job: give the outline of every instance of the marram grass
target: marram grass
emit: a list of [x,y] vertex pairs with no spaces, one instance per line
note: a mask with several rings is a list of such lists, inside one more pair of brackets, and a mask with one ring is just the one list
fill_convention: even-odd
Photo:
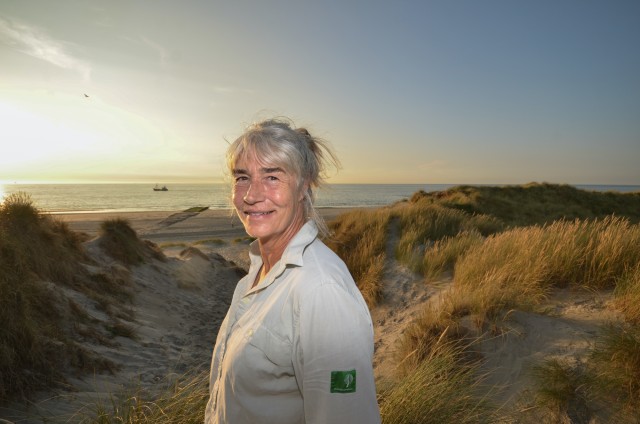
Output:
[[562,287],[597,289],[611,289],[632,268],[640,262],[640,226],[631,224],[625,218],[609,217],[602,220],[565,222],[559,221],[549,225],[519,228],[491,236],[480,245],[470,250],[456,263],[454,292],[456,297],[469,309],[475,313],[490,315],[495,312],[512,308],[527,308],[536,304],[544,298],[550,289]]
[[593,422],[636,423],[640,421],[640,333],[636,327],[621,325],[611,325],[604,328],[597,338],[596,343],[589,356],[580,361],[572,361],[551,359],[533,368],[532,375],[534,379],[533,392],[537,415],[548,421],[557,422]]
[[458,358],[461,352],[449,345],[422,362],[411,372],[386,391],[380,394],[380,408],[383,424],[398,424],[483,423],[496,422],[495,409],[484,399],[478,395],[480,381],[478,381],[477,364],[461,364]]
[[340,256],[346,264],[370,308],[374,306],[381,298],[382,289],[381,284],[382,274],[386,257],[386,251],[387,230],[391,215],[387,209],[368,210],[362,209],[340,215],[333,221],[329,225],[332,234],[329,239],[325,240],[326,244]]
[[635,267],[632,267],[617,280],[615,291],[615,302],[617,307],[621,311],[628,322],[634,325],[640,325],[640,263],[637,263]]
[[92,275],[83,264],[92,264],[82,247],[84,236],[69,230],[67,224],[40,212],[25,192],[8,195],[0,205],[0,324],[0,401],[29,397],[34,390],[46,388],[63,381],[61,370],[67,367],[77,370],[95,372],[111,368],[112,364],[74,343],[75,338],[93,334],[95,342],[108,344],[109,340],[87,324],[87,311],[80,305],[65,298],[54,286],[65,286],[82,293],[91,299],[112,318],[112,327],[115,333],[133,335],[128,325],[122,323],[119,319],[132,319],[126,307],[132,297],[127,273],[114,266],[103,273]]
[[462,257],[471,249],[481,244],[484,240],[483,236],[476,230],[462,232],[452,237],[446,237],[435,242],[430,248],[426,250],[422,259],[422,266],[421,270],[427,280],[437,279],[444,271],[452,271],[458,259]]
[[204,419],[204,411],[209,395],[208,387],[209,379],[208,372],[199,372],[192,374],[187,374],[166,382],[166,387],[158,393],[151,394],[139,389],[114,395],[110,398],[108,403],[102,402],[87,406],[75,414],[72,420],[81,424],[189,424],[202,423]]

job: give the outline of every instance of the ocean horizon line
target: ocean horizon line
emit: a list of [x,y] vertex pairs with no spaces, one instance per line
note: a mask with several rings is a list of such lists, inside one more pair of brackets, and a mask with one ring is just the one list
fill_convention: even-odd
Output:
[[[160,212],[181,211],[194,207],[205,207],[218,210],[231,209],[231,185],[226,183],[201,183],[159,184],[169,187],[166,191],[153,190],[155,184],[141,183],[94,184],[88,183],[80,184],[20,184],[0,185],[0,200],[11,194],[23,192],[29,195],[34,205],[41,211],[52,214],[69,213],[93,213],[142,212],[153,211]],[[409,199],[412,195],[421,190],[428,192],[442,191],[459,186],[496,187],[517,186],[521,184],[343,184],[327,184],[317,191],[315,206],[321,208],[347,208],[378,207]],[[565,184],[576,188],[593,191],[640,192],[640,185],[608,185],[604,184],[578,185]]]
[[[640,183],[578,183],[545,181],[530,181],[526,182],[494,183],[473,183],[465,182],[461,183],[419,182],[387,183],[346,182],[332,183],[325,183],[326,186],[341,185],[398,186],[416,186],[420,185],[431,186],[498,186],[517,186],[535,184],[567,185],[577,187],[640,187]],[[75,181],[30,181],[26,182],[5,180],[0,180],[0,186],[10,186],[19,185],[23,186],[44,185],[144,185],[148,186],[163,185],[228,185],[231,183],[226,181],[206,182],[173,182],[169,181],[153,182],[118,182],[108,181],[104,182],[92,181],[79,182]]]

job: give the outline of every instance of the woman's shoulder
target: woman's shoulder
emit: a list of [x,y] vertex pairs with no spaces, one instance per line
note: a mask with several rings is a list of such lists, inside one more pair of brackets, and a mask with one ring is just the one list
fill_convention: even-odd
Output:
[[354,281],[347,267],[340,257],[337,255],[320,240],[316,238],[305,250],[303,256],[302,266],[296,268],[296,289],[301,295],[311,293],[323,286],[332,285],[337,285],[349,292],[358,290]]
[[336,272],[340,274],[346,273],[350,275],[347,267],[343,260],[338,255],[319,239],[315,239],[305,250],[303,257],[305,266],[313,267],[317,267],[328,272]]

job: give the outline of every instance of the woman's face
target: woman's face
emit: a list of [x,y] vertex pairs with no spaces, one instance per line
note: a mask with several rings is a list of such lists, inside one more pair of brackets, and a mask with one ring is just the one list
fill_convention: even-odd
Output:
[[258,160],[254,154],[248,154],[236,162],[235,167],[232,171],[234,180],[232,197],[235,209],[246,230],[249,235],[258,239],[262,245],[286,245],[304,224],[303,189],[299,189],[295,176],[278,166],[267,164]]

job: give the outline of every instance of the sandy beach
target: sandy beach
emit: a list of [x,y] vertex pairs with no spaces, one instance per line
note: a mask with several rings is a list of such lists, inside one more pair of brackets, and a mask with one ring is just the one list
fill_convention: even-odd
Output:
[[[247,235],[239,219],[233,214],[231,209],[209,209],[202,212],[168,211],[128,212],[78,213],[54,214],[56,218],[68,223],[70,228],[75,231],[85,233],[92,237],[98,236],[101,223],[107,220],[118,218],[127,220],[140,238],[154,242],[162,247],[166,254],[174,256],[191,244],[198,243],[198,248],[211,252],[216,252],[243,267],[248,269]],[[352,208],[319,208],[321,216],[328,222],[340,214],[354,209]]]
[[[217,238],[230,241],[237,238],[246,236],[241,223],[233,214],[230,209],[208,209],[203,212],[163,211],[131,212],[72,213],[62,213],[53,215],[68,223],[72,230],[86,233],[92,236],[97,235],[101,223],[108,219],[121,218],[128,220],[141,237],[157,243],[183,242],[187,243],[201,240]],[[341,213],[351,210],[353,208],[319,208],[321,214],[328,222]]]

